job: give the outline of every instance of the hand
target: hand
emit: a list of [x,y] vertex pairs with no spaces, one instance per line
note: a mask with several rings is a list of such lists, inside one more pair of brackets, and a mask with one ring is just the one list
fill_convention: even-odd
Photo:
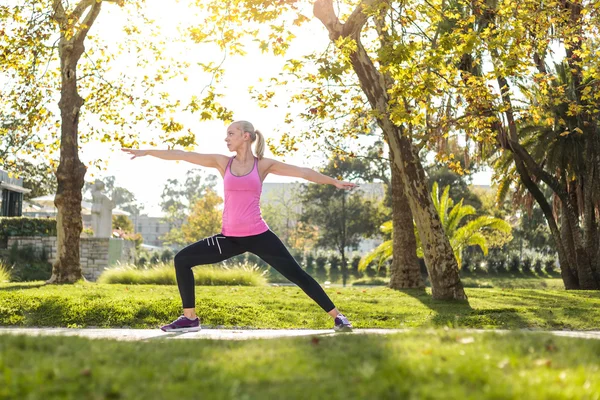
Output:
[[147,151],[145,150],[139,150],[126,148],[122,148],[121,150],[133,156],[131,159],[132,160],[138,157],[146,156],[147,155]]
[[358,187],[358,185],[354,183],[342,181],[336,181],[336,182],[334,185],[339,189],[350,190],[354,188]]

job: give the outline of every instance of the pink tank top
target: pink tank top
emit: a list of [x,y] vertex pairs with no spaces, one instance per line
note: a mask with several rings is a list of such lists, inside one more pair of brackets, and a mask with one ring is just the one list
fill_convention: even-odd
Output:
[[233,175],[231,171],[231,164],[234,157],[229,160],[226,168],[224,178],[224,207],[222,221],[222,234],[226,236],[250,236],[260,234],[265,232],[270,229],[261,216],[260,203],[260,198],[262,190],[262,184],[258,170],[258,160],[255,158],[253,169],[248,174],[241,176]]

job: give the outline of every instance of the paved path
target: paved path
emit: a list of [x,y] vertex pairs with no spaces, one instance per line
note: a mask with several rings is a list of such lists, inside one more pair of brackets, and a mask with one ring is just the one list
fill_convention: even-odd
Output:
[[[330,330],[306,330],[302,329],[292,330],[242,329],[238,330],[230,329],[204,329],[200,332],[178,333],[165,333],[157,329],[99,329],[85,328],[81,329],[65,328],[0,328],[0,335],[5,334],[17,335],[22,334],[37,336],[44,335],[77,336],[89,338],[97,338],[127,341],[142,341],[158,339],[207,339],[234,340],[257,339],[270,339],[286,337],[322,336],[339,335]],[[600,331],[552,331],[530,330],[520,330],[521,332],[538,333],[548,333],[556,335],[588,339],[600,339]],[[350,334],[390,334],[407,332],[412,329],[356,329]],[[502,330],[454,329],[453,332],[460,333],[482,333],[486,332],[507,333],[516,331]]]

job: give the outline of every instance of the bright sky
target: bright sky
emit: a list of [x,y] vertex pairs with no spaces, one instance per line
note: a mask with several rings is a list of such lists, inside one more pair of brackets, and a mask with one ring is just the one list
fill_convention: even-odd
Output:
[[[86,176],[88,181],[110,175],[116,176],[116,185],[126,188],[135,194],[138,201],[144,204],[146,212],[152,215],[160,211],[159,202],[163,187],[168,179],[184,179],[186,171],[197,166],[184,162],[166,161],[151,157],[145,157],[131,161],[127,155],[119,151],[112,153],[107,145],[100,143],[88,143],[82,145],[80,156],[83,162],[87,164],[97,157],[107,161],[107,169],[102,172],[91,166]],[[245,50],[249,53],[244,57],[228,57],[224,64],[226,72],[224,83],[227,87],[225,97],[220,102],[234,112],[234,119],[244,119],[250,121],[268,137],[278,139],[276,131],[284,126],[285,107],[271,107],[263,110],[254,104],[248,92],[248,86],[260,86],[259,79],[277,75],[286,59],[264,54],[251,45]],[[196,134],[197,142],[196,152],[229,154],[224,143],[226,127],[221,121],[202,122],[190,119],[185,121]],[[328,45],[328,36],[321,23],[312,16],[312,10],[305,10],[303,14],[313,19],[300,30],[287,58],[308,53]],[[166,8],[163,1],[147,0],[149,14],[153,15],[167,33],[173,34],[179,23],[192,21],[195,16],[180,3],[172,3]],[[118,26],[122,11],[111,4],[105,4],[102,11],[90,33],[111,38],[116,41],[122,33]],[[192,75],[187,83],[175,82],[170,86],[170,90],[181,94],[198,93],[209,81],[208,76]],[[316,168],[323,163],[323,154],[301,151],[282,160],[297,165]],[[190,54],[188,49],[174,47],[170,50],[175,54],[190,59],[200,56],[209,60],[220,61],[223,56],[220,52],[198,46],[197,54]],[[489,184],[491,173],[489,171],[475,175],[473,184]],[[268,176],[265,182],[290,182],[298,179],[274,176]],[[277,95],[284,101],[288,93],[280,91]],[[118,61],[126,65],[128,61],[124,57]],[[272,157],[267,150],[266,157]],[[217,170],[209,171],[218,175]],[[119,69],[116,64],[112,69]]]

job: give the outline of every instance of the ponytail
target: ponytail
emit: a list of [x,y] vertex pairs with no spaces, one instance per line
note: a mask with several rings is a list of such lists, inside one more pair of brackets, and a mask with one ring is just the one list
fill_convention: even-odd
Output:
[[259,130],[255,130],[256,135],[256,139],[255,152],[258,159],[261,160],[264,156],[265,142],[264,137],[260,131]]
[[255,150],[256,156],[259,160],[264,157],[265,143],[264,137],[260,131],[254,129],[253,125],[247,121],[237,121],[232,124],[237,125],[242,132],[248,132],[251,136],[252,142],[256,141]]

